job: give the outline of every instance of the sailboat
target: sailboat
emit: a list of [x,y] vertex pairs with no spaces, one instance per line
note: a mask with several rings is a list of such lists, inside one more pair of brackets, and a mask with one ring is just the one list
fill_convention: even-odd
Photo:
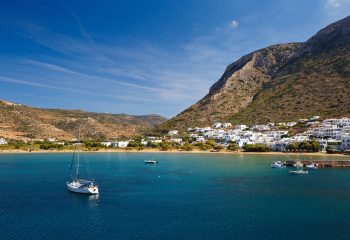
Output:
[[[79,129],[78,138],[78,142],[74,151],[70,167],[70,171],[69,176],[70,174],[70,180],[66,182],[67,187],[69,191],[76,193],[89,194],[97,194],[99,193],[99,189],[97,184],[92,178],[91,180],[81,179],[79,174],[80,166],[80,158],[79,154],[80,146],[80,127]],[[76,162],[75,169],[73,163],[74,165],[75,154],[76,156]],[[74,170],[75,176],[72,175]]]

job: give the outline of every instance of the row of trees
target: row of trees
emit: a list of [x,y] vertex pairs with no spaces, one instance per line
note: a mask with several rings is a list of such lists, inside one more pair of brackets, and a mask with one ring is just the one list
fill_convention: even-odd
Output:
[[272,148],[271,147],[266,145],[267,144],[247,144],[243,146],[244,151],[249,152],[268,152],[272,151]]
[[61,144],[59,144],[51,142],[45,142],[40,144],[40,149],[46,150],[53,149],[58,149],[63,148],[63,145]]
[[295,152],[299,151],[310,152],[317,152],[321,150],[321,146],[320,146],[319,142],[318,142],[314,140],[309,140],[311,141],[304,141],[299,143],[295,142],[293,142],[286,147],[287,152],[288,151]]

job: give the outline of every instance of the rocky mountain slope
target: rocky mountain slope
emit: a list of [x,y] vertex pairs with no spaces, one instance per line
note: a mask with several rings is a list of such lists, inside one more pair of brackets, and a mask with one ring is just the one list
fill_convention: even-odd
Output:
[[324,117],[343,116],[350,114],[350,15],[348,17],[330,25],[320,31],[306,42],[275,45],[254,52],[245,56],[228,66],[221,78],[210,89],[208,94],[198,102],[175,117],[162,124],[157,130],[166,130],[170,128],[182,128],[190,126],[202,126],[210,124],[216,121],[226,121],[234,123],[245,123],[250,124],[292,120],[313,115],[320,115]]
[[11,103],[6,101],[0,101],[0,137],[12,139],[25,139],[32,138],[39,139],[51,137],[64,140],[69,140],[76,137],[77,130],[79,125],[81,126],[81,131],[84,138],[101,139],[106,139],[126,137],[130,137],[140,133],[147,129],[152,128],[164,122],[166,119],[157,115],[152,115],[136,116],[121,114],[94,113],[77,110],[44,109],[34,108],[18,104]]

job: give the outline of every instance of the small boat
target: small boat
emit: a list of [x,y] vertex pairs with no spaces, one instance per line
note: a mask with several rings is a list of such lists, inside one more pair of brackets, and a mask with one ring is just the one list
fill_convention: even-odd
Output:
[[[77,146],[74,151],[73,156],[70,167],[70,181],[67,181],[66,184],[69,191],[76,193],[89,194],[93,194],[95,195],[99,193],[99,189],[97,184],[93,179],[91,180],[81,179],[79,170],[80,164],[79,150],[80,142],[80,129],[79,127],[78,142]],[[76,155],[76,161],[75,170],[73,167],[75,157]],[[72,171],[74,170],[75,172],[75,176],[72,176]]]
[[317,164],[311,163],[309,164],[308,165],[307,163],[306,168],[312,170],[319,168],[317,166]]
[[301,170],[290,170],[289,172],[290,174],[299,175],[304,175],[309,173],[307,172],[309,171],[305,170],[299,169]]
[[272,163],[271,163],[270,167],[271,165],[271,168],[280,168],[285,167],[285,164],[280,161],[276,161]]
[[155,160],[144,160],[145,164],[157,164],[159,163]]
[[300,161],[296,161],[293,165],[293,167],[300,168],[302,168],[303,167],[303,163]]

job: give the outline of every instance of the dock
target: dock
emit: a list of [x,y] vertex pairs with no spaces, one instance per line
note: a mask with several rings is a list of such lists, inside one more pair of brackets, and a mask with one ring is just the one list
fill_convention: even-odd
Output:
[[286,161],[286,166],[293,166],[294,163],[300,162],[305,166],[308,164],[314,163],[318,168],[350,168],[350,160],[290,160]]

